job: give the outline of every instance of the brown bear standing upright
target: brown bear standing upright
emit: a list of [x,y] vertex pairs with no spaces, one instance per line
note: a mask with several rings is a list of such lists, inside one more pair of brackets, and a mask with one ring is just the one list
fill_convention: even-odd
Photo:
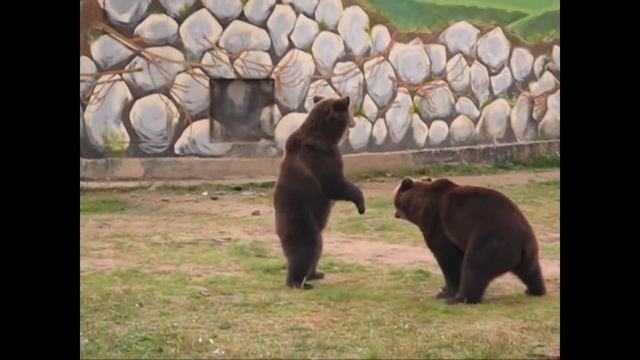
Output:
[[279,176],[275,187],[274,200],[276,223],[276,231],[280,239],[288,263],[287,286],[308,289],[312,288],[305,280],[321,279],[325,276],[316,270],[322,247],[322,231],[326,225],[334,200],[344,200],[354,202],[360,215],[366,211],[362,192],[344,177],[342,160],[338,145],[348,128],[356,125],[349,110],[350,98],[346,97],[339,99],[326,99],[317,96],[313,98],[315,105],[304,122],[286,141],[284,157],[280,166]]
[[460,186],[447,179],[416,181],[405,177],[396,191],[394,202],[396,209],[395,217],[405,219],[417,225],[422,232],[428,247],[434,255],[444,275],[446,285],[436,297],[448,299],[448,303],[480,303],[485,290],[493,279],[509,271],[513,272],[527,287],[526,294],[539,296],[546,294],[545,285],[538,259],[538,246],[533,230],[524,215],[514,203],[502,193],[488,188],[472,186]]

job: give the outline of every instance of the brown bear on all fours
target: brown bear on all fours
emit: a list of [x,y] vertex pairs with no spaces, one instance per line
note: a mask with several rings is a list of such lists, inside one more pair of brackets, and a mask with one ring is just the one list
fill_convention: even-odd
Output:
[[276,230],[288,262],[286,283],[289,287],[309,289],[313,287],[305,281],[324,278],[324,274],[316,271],[318,261],[322,251],[322,231],[325,227],[334,201],[339,200],[352,201],[361,215],[366,211],[362,192],[345,178],[343,172],[343,162],[338,146],[349,127],[356,125],[349,109],[350,99],[346,97],[339,99],[325,99],[317,96],[313,98],[315,105],[301,126],[288,137],[285,146],[285,154],[280,166],[279,176],[275,187],[274,198]]
[[395,217],[405,219],[418,226],[422,232],[428,247],[434,255],[443,273],[446,285],[436,297],[447,298],[447,303],[481,303],[485,291],[491,281],[497,277],[508,272],[513,272],[527,287],[526,294],[539,296],[547,293],[538,258],[538,246],[532,227],[515,203],[498,191],[482,187],[472,186],[460,186],[447,179],[415,181],[409,178],[404,178],[396,191],[394,202],[396,209]]

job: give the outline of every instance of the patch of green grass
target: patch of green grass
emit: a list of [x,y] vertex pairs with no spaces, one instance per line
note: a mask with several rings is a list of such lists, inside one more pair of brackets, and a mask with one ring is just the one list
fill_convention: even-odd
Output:
[[486,175],[503,173],[507,171],[540,170],[546,170],[560,167],[560,158],[559,154],[545,154],[523,159],[514,159],[501,161],[491,165],[460,163],[447,163],[426,165],[422,167],[388,171],[381,169],[374,169],[356,173],[350,175],[349,177],[359,181],[372,178],[387,177],[396,177],[401,178],[407,176],[413,177],[428,176],[437,177],[456,176]]
[[505,171],[505,169],[501,169],[488,165],[481,165],[460,163],[458,164],[436,164],[415,168],[409,168],[398,170],[386,171],[388,170],[375,169],[357,173],[351,175],[350,178],[360,181],[373,178],[386,177],[393,177],[400,178],[409,176],[410,177],[430,176],[434,177],[455,176],[496,174]]
[[210,193],[217,191],[235,192],[244,191],[257,191],[263,189],[269,189],[274,187],[276,181],[257,182],[241,183],[236,185],[224,184],[206,183],[186,186],[176,185],[162,185],[157,187],[156,190],[162,192],[181,194],[188,193],[200,193],[206,191]]
[[539,245],[539,248],[540,256],[544,258],[558,260],[560,259],[560,246],[559,242],[555,243],[546,243],[538,241]]
[[[434,297],[444,283],[441,274],[427,265],[391,265],[359,261],[327,252],[320,260],[319,269],[327,275],[325,279],[312,282],[314,290],[303,291],[285,287],[286,262],[271,228],[254,227],[254,217],[228,215],[208,216],[187,208],[132,217],[132,212],[105,214],[98,217],[83,213],[83,222],[93,231],[82,234],[82,261],[101,260],[81,273],[80,296],[80,350],[82,358],[490,358],[522,358],[539,357],[559,348],[559,293],[556,283],[550,282],[549,295],[539,298],[525,296],[523,284],[499,279],[489,287],[483,304],[450,306]],[[352,203],[336,202],[325,236],[357,237],[374,241],[414,244],[417,251],[428,251],[416,226],[394,219],[391,193],[367,197],[367,214],[359,216]],[[534,226],[555,233],[559,232],[559,180],[523,184],[493,186],[509,195],[522,207]],[[174,221],[177,229],[156,235],[129,230],[155,222]],[[541,258],[558,259],[560,242],[541,242],[540,247]],[[227,227],[235,229],[231,241],[212,240],[218,230],[231,231]],[[81,201],[118,198],[116,196],[92,193],[81,195]],[[122,229],[117,231],[101,225],[116,221]],[[235,195],[230,198],[242,202],[243,196]],[[109,269],[103,267],[113,261]]]
[[154,187],[153,190],[148,186],[115,187],[111,188],[96,188],[80,187],[80,195],[99,193],[109,194],[130,193],[147,190],[151,191],[155,191],[173,194],[191,194],[189,193],[199,194],[206,191],[211,195],[216,191],[222,191],[232,193],[242,191],[249,191],[258,192],[262,190],[274,188],[275,181],[266,181],[262,182],[253,182],[234,184],[203,183],[194,185],[180,185],[166,184]]
[[411,274],[411,278],[414,280],[421,281],[426,279],[430,277],[431,275],[429,271],[421,269],[415,269]]
[[278,274],[282,274],[286,273],[287,265],[285,261],[278,261],[276,262],[271,262],[267,264],[260,267],[261,271],[266,274],[273,275]]
[[133,207],[128,201],[120,199],[114,198],[87,198],[81,197],[80,202],[80,213],[117,213],[125,211]]
[[329,257],[325,259],[320,263],[321,270],[333,273],[348,273],[361,272],[366,270],[366,267],[355,263],[351,263],[335,259]]
[[[304,291],[285,288],[281,272],[256,278],[250,270],[239,270],[234,278],[214,273],[197,279],[173,272],[160,275],[144,271],[97,272],[81,275],[81,357],[86,358],[143,358],[186,357],[295,358],[306,357],[357,358],[375,356],[382,358],[399,357],[450,357],[459,358],[468,356],[519,357],[532,353],[542,354],[559,346],[559,295],[554,291],[542,298],[525,297],[522,287],[499,284],[490,287],[484,304],[476,306],[450,306],[432,297],[442,284],[442,279],[420,269],[407,269],[379,266],[364,266],[331,259],[320,263],[327,275],[326,279],[316,282],[314,290]],[[402,274],[410,282],[398,281],[393,272]],[[330,340],[313,335],[319,331],[329,335]],[[264,259],[240,257],[241,261],[264,261]],[[177,256],[181,249],[164,255],[168,257]],[[224,248],[213,248],[205,251],[220,251],[224,257]],[[210,265],[219,270],[226,265],[222,263]],[[202,288],[207,288],[206,295],[200,295]],[[342,273],[341,268],[352,270]]]
[[[539,155],[530,158],[505,160],[492,165],[461,163],[453,163],[433,164],[421,167],[390,171],[383,169],[374,169],[350,174],[348,178],[359,181],[375,178],[413,176],[430,176],[434,177],[453,176],[482,175],[498,174],[507,171],[540,170],[546,170],[560,167],[560,155],[555,153]],[[263,182],[251,182],[234,185],[228,184],[205,183],[194,185],[162,185],[155,187],[155,191],[176,194],[199,194],[206,191],[211,195],[216,191],[223,191],[232,193],[240,191],[249,191],[258,193],[273,189],[276,181],[265,181]],[[80,195],[93,194],[109,194],[130,193],[145,190],[150,190],[148,186],[99,189],[81,187]],[[260,204],[269,204],[271,199],[263,197],[258,197],[253,199],[246,198],[246,202]]]
[[[329,223],[326,230],[330,234],[341,234],[362,236],[387,242],[400,243],[423,247],[424,241],[421,232],[414,226],[395,218],[391,192],[388,197],[370,197],[366,199],[367,212],[365,216],[359,215],[352,203],[339,202],[335,204]],[[553,181],[535,182],[526,184],[505,186],[497,184],[493,187],[509,196],[522,210],[532,224],[536,224],[542,231],[559,233],[559,217],[560,183],[558,179]]]
[[359,215],[356,210],[353,204],[349,203],[339,202],[335,204],[329,223],[326,230],[329,234],[340,234],[366,236],[373,239],[377,238],[383,241],[395,243],[407,243],[420,246],[423,244],[421,233],[415,226],[408,226],[394,217],[395,210],[390,193],[388,197],[370,197],[366,199],[366,216]]
[[553,181],[538,182],[516,186],[496,186],[497,189],[503,192],[509,197],[521,208],[525,215],[532,224],[536,224],[542,230],[559,233],[559,221],[560,215],[559,211],[560,193],[560,180],[551,180]]
[[236,244],[232,245],[231,250],[232,255],[236,257],[247,258],[253,258],[251,257],[260,258],[267,258],[268,251],[264,245],[264,244],[254,241],[247,244]]
[[501,161],[495,164],[494,167],[499,169],[512,171],[517,170],[519,171],[524,170],[532,170],[545,169],[560,168],[560,158],[559,154],[545,154],[525,159],[513,159],[509,160]]
[[218,324],[218,329],[223,330],[228,330],[232,328],[232,324],[228,322],[224,322],[219,325]]

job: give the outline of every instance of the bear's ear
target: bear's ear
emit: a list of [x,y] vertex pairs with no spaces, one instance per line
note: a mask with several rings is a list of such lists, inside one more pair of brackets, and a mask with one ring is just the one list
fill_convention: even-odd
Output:
[[350,104],[350,97],[348,96],[344,96],[346,97],[340,98],[341,99],[335,101],[334,105],[334,109],[337,111],[347,111]]
[[316,104],[321,101],[324,100],[324,97],[320,96],[314,96],[313,99],[314,104]]
[[407,177],[402,180],[399,190],[401,191],[405,191],[411,189],[413,185],[413,179]]

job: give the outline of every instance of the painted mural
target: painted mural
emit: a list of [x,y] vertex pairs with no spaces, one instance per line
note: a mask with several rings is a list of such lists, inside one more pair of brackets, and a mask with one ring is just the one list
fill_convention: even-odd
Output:
[[351,96],[356,124],[343,140],[343,152],[369,152],[531,141],[560,138],[560,79],[559,0],[142,0],[85,0],[80,3],[80,139],[81,157],[148,156],[280,156],[285,139],[302,123],[313,105],[312,96]]

